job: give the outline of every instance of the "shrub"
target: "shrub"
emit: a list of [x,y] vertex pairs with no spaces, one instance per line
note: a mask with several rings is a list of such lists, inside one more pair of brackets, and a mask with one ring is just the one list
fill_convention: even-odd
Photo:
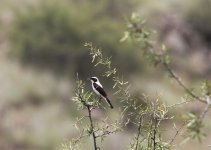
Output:
[[[13,28],[10,33],[10,39],[12,46],[12,53],[26,63],[42,66],[55,69],[58,71],[67,72],[79,72],[81,76],[89,74],[88,70],[92,69],[92,65],[89,65],[90,59],[88,56],[88,51],[81,46],[85,41],[92,41],[98,44],[117,60],[118,64],[125,65],[127,66],[125,70],[132,67],[137,69],[139,65],[134,65],[135,58],[134,55],[126,50],[129,46],[119,44],[119,39],[121,35],[121,30],[116,22],[102,14],[98,13],[101,11],[101,7],[97,8],[95,7],[94,3],[89,3],[90,7],[85,7],[81,4],[69,3],[62,1],[58,3],[56,2],[50,2],[41,2],[36,5],[26,5],[25,10],[15,9],[15,20],[13,24]],[[129,64],[119,58],[126,58],[131,60]]]

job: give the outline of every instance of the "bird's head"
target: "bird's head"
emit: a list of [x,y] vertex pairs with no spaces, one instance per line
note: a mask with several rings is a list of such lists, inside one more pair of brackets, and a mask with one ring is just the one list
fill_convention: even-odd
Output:
[[98,82],[100,80],[96,77],[92,77],[90,78],[91,82]]

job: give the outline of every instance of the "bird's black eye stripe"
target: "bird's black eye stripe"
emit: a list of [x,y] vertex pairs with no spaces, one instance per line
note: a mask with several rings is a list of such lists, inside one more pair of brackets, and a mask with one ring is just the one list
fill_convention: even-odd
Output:
[[97,82],[97,79],[95,78],[90,78],[95,82]]

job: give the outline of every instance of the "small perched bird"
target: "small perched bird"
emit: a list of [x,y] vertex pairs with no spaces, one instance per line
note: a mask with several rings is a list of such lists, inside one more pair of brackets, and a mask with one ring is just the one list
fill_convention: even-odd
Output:
[[107,96],[106,92],[104,91],[103,87],[99,81],[100,80],[96,77],[91,77],[90,79],[92,83],[92,87],[94,92],[101,97],[109,104],[110,108],[114,108],[113,107],[110,101]]

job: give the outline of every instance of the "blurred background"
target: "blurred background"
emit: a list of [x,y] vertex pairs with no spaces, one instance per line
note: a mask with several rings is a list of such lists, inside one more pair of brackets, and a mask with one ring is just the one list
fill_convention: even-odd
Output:
[[[145,92],[151,95],[161,95],[162,99],[169,104],[180,102],[184,92],[173,80],[169,80],[168,76],[163,72],[162,68],[153,68],[143,57],[139,49],[130,43],[120,43],[119,41],[123,35],[125,28],[125,18],[129,17],[132,12],[137,12],[144,19],[146,19],[148,26],[156,30],[156,37],[158,45],[163,42],[170,50],[173,62],[172,66],[183,79],[186,84],[191,87],[199,86],[201,81],[207,79],[211,80],[211,1],[207,0],[203,0],[199,1],[195,0],[165,0],[161,1],[147,0],[91,0],[58,0],[0,0],[0,7],[0,125],[0,150],[54,150],[61,149],[61,144],[71,138],[77,135],[73,126],[77,116],[84,112],[77,111],[76,106],[71,100],[74,92],[76,73],[78,72],[81,79],[85,79],[91,76],[98,76],[105,88],[112,97],[112,90],[110,80],[102,76],[102,70],[92,65],[88,50],[83,46],[85,42],[93,42],[93,44],[101,48],[106,56],[112,56],[113,64],[125,77],[133,86],[131,92],[135,95]],[[117,150],[126,150],[129,143],[129,139],[133,136],[133,130],[128,129],[128,132],[124,132],[107,138],[103,144],[106,149]],[[211,124],[210,113],[207,114],[206,121],[206,130],[207,137],[200,143],[193,141],[175,148],[176,149],[189,149],[193,150],[204,149],[208,149],[207,145],[211,145]],[[179,107],[171,112],[177,116],[181,116],[189,111],[192,112],[200,113],[203,108],[200,104],[195,103]],[[171,138],[172,123],[166,124],[170,132],[167,132],[166,139]],[[106,110],[111,115],[115,116],[119,110]],[[92,143],[87,143],[86,148],[91,149]],[[113,99],[114,106],[119,106],[118,102]],[[180,117],[175,117],[180,125]],[[89,82],[86,81],[89,91],[90,89]],[[121,146],[118,145],[121,140]]]

